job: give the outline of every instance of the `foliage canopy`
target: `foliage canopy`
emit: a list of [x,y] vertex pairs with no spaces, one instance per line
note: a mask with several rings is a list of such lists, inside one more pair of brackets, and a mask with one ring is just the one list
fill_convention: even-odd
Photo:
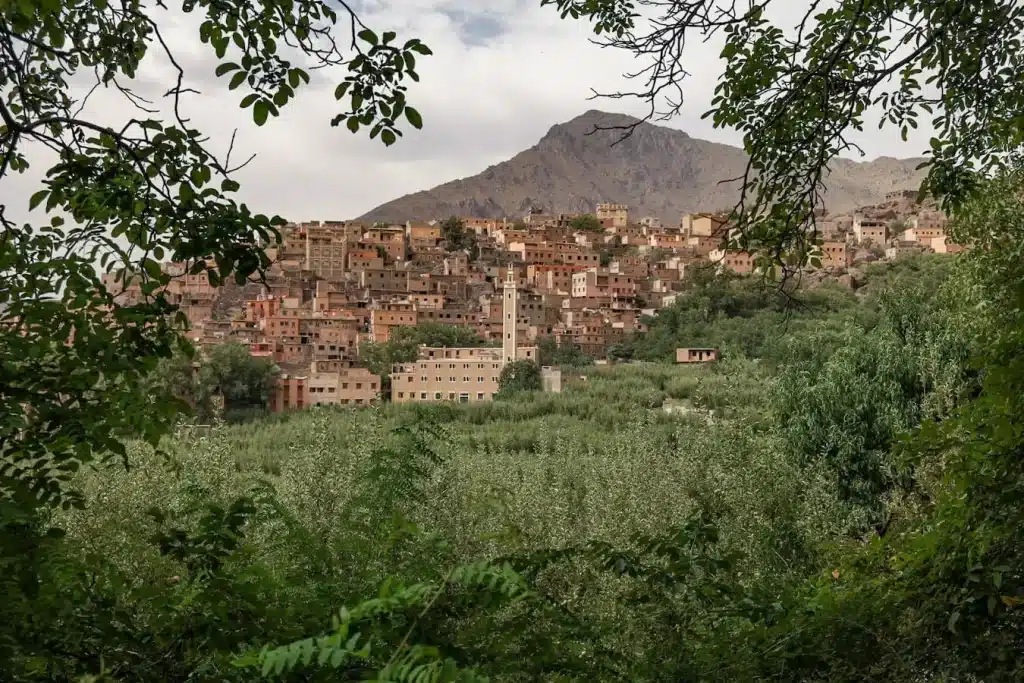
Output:
[[[607,94],[615,98],[636,97],[650,106],[647,118],[666,119],[681,112],[688,71],[683,57],[686,44],[713,36],[723,36],[722,57],[726,62],[707,116],[718,127],[741,131],[749,161],[741,178],[743,190],[732,215],[738,229],[730,238],[733,247],[758,252],[762,265],[788,271],[809,259],[816,241],[815,211],[822,207],[827,166],[840,154],[860,151],[852,137],[870,124],[896,127],[905,140],[927,117],[934,133],[926,153],[928,172],[921,191],[940,198],[945,209],[955,210],[980,191],[982,180],[1020,156],[1024,142],[1024,96],[1016,80],[1024,65],[1019,47],[1024,36],[1024,9],[1018,3],[981,0],[924,0],[812,2],[798,9],[780,1],[738,3],[733,0],[541,0],[567,17],[592,22],[599,44],[632,53],[644,63],[632,76],[639,84],[634,91]],[[628,135],[635,125],[618,128]]]

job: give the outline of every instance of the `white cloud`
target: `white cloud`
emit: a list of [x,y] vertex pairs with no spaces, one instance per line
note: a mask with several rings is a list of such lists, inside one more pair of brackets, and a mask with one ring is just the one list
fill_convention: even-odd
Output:
[[[631,56],[589,44],[590,28],[582,22],[562,21],[552,8],[540,8],[538,0],[492,0],[485,11],[465,0],[363,0],[363,21],[377,31],[396,29],[400,40],[418,36],[436,53],[419,61],[420,83],[410,86],[409,101],[424,115],[424,130],[411,130],[392,148],[328,124],[341,107],[333,98],[333,82],[345,77],[343,73],[325,74],[265,126],[258,129],[237,105],[242,94],[226,92],[226,79],[213,79],[214,59],[209,47],[200,43],[195,19],[165,15],[160,22],[164,36],[201,95],[188,97],[185,108],[193,123],[211,137],[215,149],[225,149],[233,129],[239,128],[235,158],[256,152],[257,158],[240,173],[241,197],[257,210],[299,220],[351,218],[400,195],[473,174],[534,144],[551,126],[593,108],[643,115],[647,105],[627,100],[587,102],[592,88],[603,92],[633,88],[619,75],[643,65]],[[721,43],[715,41],[688,49],[686,67],[694,74],[686,87],[687,101],[683,114],[667,124],[701,138],[737,143],[736,134],[715,130],[699,117],[707,110],[721,66],[717,58]],[[921,152],[928,135],[922,132],[911,144],[898,145],[893,131],[871,132],[861,138],[869,155],[913,156]],[[153,96],[174,84],[174,74],[166,62],[150,58],[137,83],[140,91]],[[98,92],[89,109],[98,118],[112,121],[130,115],[130,110],[116,92]],[[25,178],[4,178],[0,194],[15,210],[26,203],[38,174]]]

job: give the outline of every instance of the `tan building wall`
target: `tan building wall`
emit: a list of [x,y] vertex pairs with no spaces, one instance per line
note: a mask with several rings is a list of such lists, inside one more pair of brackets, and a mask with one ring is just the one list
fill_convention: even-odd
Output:
[[418,312],[411,310],[372,310],[370,314],[370,325],[373,342],[383,343],[389,340],[393,328],[400,326],[416,326],[419,321]]
[[711,348],[676,348],[676,363],[698,363],[715,361],[718,357],[718,353],[717,349]]
[[879,220],[865,218],[859,215],[855,215],[853,222],[853,232],[857,244],[862,244],[868,241],[881,245],[887,241],[888,237],[888,227],[886,222]]
[[967,249],[964,245],[954,243],[950,241],[946,235],[932,239],[930,245],[933,251],[940,254],[954,254],[961,253]]
[[903,239],[909,242],[916,242],[925,246],[931,246],[932,240],[945,236],[945,231],[943,227],[913,227],[905,231]]
[[622,204],[604,203],[600,203],[596,205],[595,217],[600,221],[608,221],[614,227],[625,227],[628,223],[628,206]]
[[573,274],[573,286],[571,294],[574,298],[584,297],[623,296],[633,296],[636,292],[636,283],[634,278],[626,275],[611,274],[607,269],[599,268],[592,268],[580,273]]
[[718,249],[709,254],[709,259],[712,263],[716,264],[720,270],[727,270],[734,273],[743,275],[753,273],[755,269],[755,262],[753,254],[743,251],[738,252],[732,251],[725,251]]
[[683,216],[681,223],[682,232],[689,237],[721,238],[724,234],[726,221],[721,217],[706,213],[699,214],[688,214]]
[[370,405],[378,399],[382,380],[367,369],[360,367],[347,367],[334,372],[312,372],[307,379],[307,388],[308,394],[307,405]]
[[821,246],[821,262],[823,268],[838,269],[846,269],[852,266],[853,260],[853,251],[845,242],[833,241],[825,241]]
[[480,316],[479,312],[464,309],[441,308],[443,309],[423,309],[418,311],[418,319],[419,323],[428,322],[433,322],[441,324],[458,325],[473,325],[479,322]]
[[[497,391],[502,365],[502,350],[498,348],[425,348],[420,349],[420,359],[415,362],[396,365],[391,375],[391,393],[393,402],[445,401],[473,402],[491,400]],[[521,359],[536,360],[536,347],[519,347],[516,355]]]
[[562,291],[567,293],[571,291],[573,274],[584,271],[588,266],[581,265],[548,264],[535,264],[527,267],[527,282],[536,289],[542,291]]
[[366,288],[377,291],[382,291],[403,292],[407,291],[409,278],[407,272],[390,269],[365,269],[359,272],[359,283],[360,287]]

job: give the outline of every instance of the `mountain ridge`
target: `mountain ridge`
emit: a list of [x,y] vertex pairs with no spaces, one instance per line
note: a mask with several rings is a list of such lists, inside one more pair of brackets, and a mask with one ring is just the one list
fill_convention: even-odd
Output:
[[[592,109],[568,121],[554,124],[537,143],[504,161],[489,166],[481,172],[394,199],[363,214],[359,220],[401,222],[461,215],[496,218],[524,216],[533,206],[554,213],[592,212],[597,202],[627,203],[631,216],[655,216],[673,225],[683,213],[717,210],[732,206],[739,194],[739,182],[722,182],[742,174],[747,158],[742,148],[695,138],[685,132],[639,120],[631,116]],[[835,159],[826,183],[825,204],[834,213],[881,201],[887,191],[917,189],[926,171],[916,169],[923,159],[883,156],[870,161]],[[636,126],[631,136],[614,146],[626,126]]]

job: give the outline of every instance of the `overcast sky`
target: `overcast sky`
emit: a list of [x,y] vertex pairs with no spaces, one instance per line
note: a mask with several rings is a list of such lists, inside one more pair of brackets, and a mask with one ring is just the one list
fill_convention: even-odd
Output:
[[[553,8],[539,8],[539,0],[391,0],[362,0],[361,18],[376,31],[397,30],[400,41],[417,36],[431,47],[435,55],[419,60],[420,84],[410,84],[409,101],[423,114],[424,130],[411,131],[392,148],[328,124],[339,110],[327,72],[316,88],[307,87],[283,111],[281,117],[258,129],[237,105],[244,91],[226,92],[226,80],[212,77],[217,63],[208,46],[200,44],[195,20],[164,16],[160,20],[167,41],[189,76],[189,84],[202,92],[187,99],[187,111],[195,124],[211,137],[214,148],[225,149],[233,128],[239,128],[236,155],[256,153],[256,159],[237,177],[244,187],[240,196],[258,211],[279,214],[291,220],[340,219],[355,217],[388,200],[456,178],[472,175],[534,144],[552,126],[594,108],[631,114],[645,114],[645,104],[623,100],[586,101],[592,88],[605,92],[630,88],[620,75],[641,65],[632,56],[588,44],[591,28],[582,22],[561,21]],[[667,124],[697,137],[736,144],[736,134],[714,129],[699,117],[706,111],[721,67],[717,58],[721,43],[691,45],[685,67],[694,74],[686,86],[687,102],[684,114]],[[908,144],[899,142],[897,132],[889,129],[860,138],[868,156],[917,156],[923,151],[928,135],[923,132]],[[136,84],[138,91],[153,96],[174,84],[166,63],[149,59]],[[0,201],[23,207],[39,178],[35,175],[0,181]],[[97,117],[114,120],[131,114],[120,95],[97,92],[88,109]],[[340,82],[345,73],[336,73],[331,80]]]

